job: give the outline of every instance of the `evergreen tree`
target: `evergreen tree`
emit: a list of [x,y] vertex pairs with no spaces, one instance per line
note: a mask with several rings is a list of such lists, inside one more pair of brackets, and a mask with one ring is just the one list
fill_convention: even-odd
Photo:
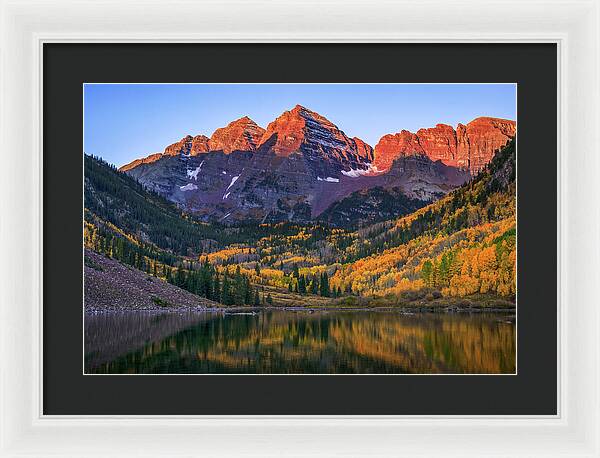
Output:
[[197,275],[195,272],[191,272],[185,276],[185,282],[183,288],[195,294],[198,294],[198,288]]
[[232,292],[234,303],[237,305],[242,305],[245,303],[246,293],[246,285],[243,275],[242,277],[240,266],[238,265],[235,271],[232,283]]
[[215,273],[214,278],[213,287],[212,292],[213,290],[213,295],[212,299],[218,302],[222,302],[221,290],[221,286],[219,277],[218,273]]
[[232,294],[230,281],[229,277],[225,271],[222,282],[221,302],[226,305],[234,305],[234,298]]
[[180,265],[177,270],[175,281],[175,285],[179,287],[183,287],[185,284],[185,273],[182,267]]
[[317,273],[313,274],[310,286],[311,295],[312,294],[316,295],[319,294],[319,282],[317,278]]
[[249,277],[245,277],[244,288],[244,303],[247,305],[252,305],[253,301],[253,292],[251,286]]
[[200,270],[199,275],[199,284],[198,286],[200,295],[209,299],[213,299],[213,277],[214,273],[211,266],[208,262],[204,262]]
[[320,287],[320,295],[324,297],[329,297],[330,293],[329,283],[328,278],[327,272],[323,272],[321,276]]
[[421,278],[423,279],[425,286],[431,287],[433,282],[433,265],[430,260],[428,260],[424,262],[424,263],[421,270]]
[[307,290],[306,285],[306,280],[304,275],[300,275],[298,279],[298,292],[301,294],[306,294]]
[[438,270],[438,286],[443,287],[448,286],[448,282],[449,278],[448,279],[449,270],[450,266],[447,254],[445,252],[441,258]]

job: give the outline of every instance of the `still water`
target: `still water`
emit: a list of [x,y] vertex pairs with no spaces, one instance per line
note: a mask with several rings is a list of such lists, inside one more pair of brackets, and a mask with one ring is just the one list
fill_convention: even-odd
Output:
[[170,313],[130,312],[85,314],[85,373],[156,374],[209,373],[294,374],[337,374],[352,373],[373,374],[406,373],[430,374],[437,373],[514,373],[516,352],[514,315],[500,314],[403,314],[396,312],[358,311],[336,311],[320,312],[264,310],[256,313]]

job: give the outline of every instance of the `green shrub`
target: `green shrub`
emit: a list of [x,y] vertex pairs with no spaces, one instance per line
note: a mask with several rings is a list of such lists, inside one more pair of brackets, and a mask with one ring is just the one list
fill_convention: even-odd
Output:
[[151,298],[154,303],[155,304],[162,307],[171,307],[172,305],[172,304],[165,300],[161,298],[154,296],[151,297]]

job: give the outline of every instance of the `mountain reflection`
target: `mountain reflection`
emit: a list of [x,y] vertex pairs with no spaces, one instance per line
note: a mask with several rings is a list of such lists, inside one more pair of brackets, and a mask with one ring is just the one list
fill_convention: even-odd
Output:
[[515,373],[515,324],[506,315],[486,314],[425,314],[405,315],[393,312],[321,312],[313,313],[269,310],[254,314],[153,314],[127,313],[86,316],[86,373],[256,373],[260,374],[413,373]]

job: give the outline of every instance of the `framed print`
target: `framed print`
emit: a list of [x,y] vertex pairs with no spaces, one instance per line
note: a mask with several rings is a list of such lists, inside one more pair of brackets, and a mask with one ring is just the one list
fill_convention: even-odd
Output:
[[[598,314],[593,305],[593,276],[598,273],[597,216],[585,199],[597,193],[592,180],[597,173],[598,31],[598,5],[582,2],[552,5],[542,11],[531,1],[514,7],[522,22],[507,22],[507,11],[494,3],[473,5],[473,15],[464,16],[442,4],[414,6],[376,4],[372,12],[355,3],[336,10],[341,23],[294,2],[278,5],[262,17],[239,4],[174,4],[172,9],[145,2],[120,5],[103,17],[98,6],[72,4],[68,25],[60,13],[68,6],[59,1],[41,9],[9,2],[3,5],[3,195],[4,251],[11,264],[2,275],[3,384],[2,454],[133,454],[132,437],[146,455],[357,455],[472,454],[598,456]],[[428,18],[442,16],[456,21],[439,29]],[[353,33],[360,17],[366,18],[364,38]],[[542,16],[555,25],[531,27]],[[400,33],[397,20],[411,25]]]

